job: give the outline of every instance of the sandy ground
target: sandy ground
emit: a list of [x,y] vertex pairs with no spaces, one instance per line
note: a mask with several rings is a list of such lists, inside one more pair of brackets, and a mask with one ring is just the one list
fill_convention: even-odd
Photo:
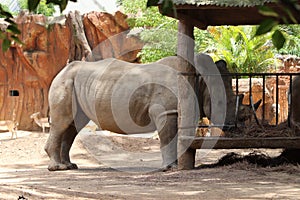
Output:
[[[18,139],[10,139],[10,133],[0,133],[0,199],[81,199],[215,199],[300,199],[300,166],[284,166],[272,168],[263,168],[243,163],[222,167],[207,168],[184,171],[176,171],[162,172],[154,171],[156,166],[160,161],[158,141],[154,139],[144,139],[116,137],[109,142],[99,142],[101,137],[92,133],[80,134],[76,140],[71,151],[72,161],[78,164],[79,170],[52,172],[47,171],[48,158],[43,149],[48,133],[18,131]],[[214,150],[209,152],[197,151],[197,165],[205,163],[214,163],[222,156],[229,152],[248,153],[253,150]],[[277,156],[281,150],[261,150],[272,156]],[[123,152],[116,154],[117,143],[123,148]],[[145,172],[137,172],[141,169],[146,170]]]

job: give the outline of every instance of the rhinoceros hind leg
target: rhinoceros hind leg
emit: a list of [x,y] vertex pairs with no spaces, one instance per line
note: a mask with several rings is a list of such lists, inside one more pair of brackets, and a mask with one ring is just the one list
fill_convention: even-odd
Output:
[[162,168],[163,173],[164,172],[177,170],[178,168],[178,166],[177,161],[174,162]]
[[68,168],[67,167],[61,163],[61,157],[60,152],[61,154],[61,148],[62,134],[56,134],[51,132],[51,130],[50,129],[50,134],[45,147],[45,150],[48,155],[50,159],[50,163],[48,167],[49,171],[63,170]]
[[68,167],[66,168],[70,170],[77,169],[78,169],[78,167],[75,163],[71,163],[71,162],[66,163],[62,162]]
[[74,141],[74,140],[78,133],[75,126],[74,127],[74,123],[72,123],[67,129],[64,134],[63,137],[61,145],[61,154],[60,152],[61,158],[61,163],[67,165],[67,169],[78,169],[77,165],[73,163],[71,163],[70,159],[70,155],[69,155],[71,147]]
[[64,164],[66,164],[68,169],[78,169],[77,165],[73,163],[71,163],[69,154],[70,150],[75,138],[80,130],[88,123],[89,119],[86,117],[81,117],[80,125],[79,123],[76,123],[76,127],[74,123],[74,122],[70,125],[66,131],[65,131],[61,146],[61,162]]
[[50,159],[50,163],[48,167],[49,171],[63,170],[67,170],[68,169],[67,165],[62,163],[62,159],[61,155],[63,143],[63,139],[68,129],[69,125],[72,121],[72,120],[64,118],[65,119],[61,120],[57,124],[57,120],[54,118],[53,122],[50,128],[50,131],[48,139],[45,146],[45,150],[48,155]]
[[64,163],[66,164],[60,163],[51,163],[50,165],[49,163],[48,169],[49,171],[53,171],[66,170],[78,169],[77,165],[73,163]]
[[48,166],[48,170],[51,171],[66,170],[68,170],[68,166],[65,164],[53,162],[51,162]]
[[168,169],[176,165],[177,161],[177,113],[175,112],[170,112],[170,114],[167,110],[165,113],[162,113],[155,118],[155,123],[158,130],[158,134],[160,139],[160,147],[162,155],[163,162],[162,165],[163,168]]

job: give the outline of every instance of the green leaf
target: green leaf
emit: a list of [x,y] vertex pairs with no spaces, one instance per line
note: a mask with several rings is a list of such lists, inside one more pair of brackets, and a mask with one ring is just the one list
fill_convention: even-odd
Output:
[[2,51],[7,51],[9,49],[11,42],[9,39],[5,38],[2,43]]
[[162,14],[165,15],[171,12],[174,12],[176,16],[176,10],[174,9],[174,5],[172,0],[163,0],[162,5]]
[[259,13],[265,16],[274,17],[278,18],[279,17],[278,13],[274,11],[274,10],[267,6],[260,6],[258,12],[259,10]]
[[274,45],[277,49],[277,50],[281,49],[284,45],[286,40],[284,36],[281,31],[277,30],[273,33],[272,37],[272,41]]
[[14,35],[10,37],[12,38],[12,39],[19,44],[23,45],[24,43],[16,36]]
[[148,0],[147,3],[147,7],[156,6],[158,5],[159,1],[160,0]]
[[0,39],[2,39],[6,38],[6,34],[2,31],[0,31]]
[[285,11],[289,17],[291,21],[295,24],[299,23],[297,21],[297,20],[291,11],[292,10],[286,9],[285,10]]
[[7,32],[10,32],[16,34],[20,34],[21,32],[17,27],[16,25],[12,25],[12,24],[7,27]]
[[13,20],[9,18],[6,18],[3,20],[11,24],[16,24]]
[[273,27],[279,24],[280,23],[276,20],[269,18],[261,22],[257,30],[256,31],[255,36],[261,35],[271,31]]
[[10,13],[6,11],[1,11],[2,16],[3,15],[7,18],[13,18],[13,15]]
[[40,2],[40,0],[28,0],[28,7],[29,11],[32,11],[36,10],[37,7]]
[[[59,6],[60,8],[61,13],[66,7],[68,3],[69,0],[47,0],[46,3],[47,4],[52,3]],[[77,0],[72,1],[75,2],[77,2]]]
[[62,13],[63,9],[64,11],[67,5],[68,1],[69,0],[62,0],[59,6],[60,6],[60,10]]

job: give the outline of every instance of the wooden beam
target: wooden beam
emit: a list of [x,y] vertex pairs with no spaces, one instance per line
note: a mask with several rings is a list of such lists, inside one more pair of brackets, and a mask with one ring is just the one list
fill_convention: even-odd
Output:
[[207,19],[206,21],[204,16],[201,20],[199,17],[195,18],[193,16],[178,12],[177,15],[178,19],[182,19],[180,20],[188,22],[192,24],[194,24],[192,25],[200,29],[206,30],[208,26],[207,21]]
[[178,169],[190,169],[194,168],[195,160],[195,149],[189,148],[189,144],[183,143],[180,138],[184,136],[191,136],[195,135],[196,126],[197,126],[196,105],[196,101],[193,95],[195,86],[195,76],[192,75],[195,74],[195,68],[193,67],[194,53],[194,39],[193,32],[194,26],[188,21],[179,21],[178,28],[178,45],[177,54],[180,59],[180,63],[179,64],[181,73],[190,74],[188,76],[180,74],[178,76]]
[[[197,27],[201,29],[205,29],[205,27],[209,26],[232,25],[257,25],[261,23],[265,19],[269,16],[265,16],[260,13],[257,6],[247,7],[230,6],[204,5],[196,6],[198,5],[188,5],[175,5],[176,11],[175,13],[173,10],[166,14],[168,16],[179,20],[188,21],[192,23]],[[285,9],[282,4],[271,3],[267,3],[266,6],[268,6],[278,13],[282,17],[289,18]],[[300,21],[300,15],[296,11],[292,10],[291,11],[293,15],[299,23]],[[286,23],[282,20],[279,20],[279,23]],[[160,11],[161,13],[161,6],[159,6]],[[300,3],[300,0],[297,1]]]
[[[208,21],[204,19],[206,18],[204,17],[201,19],[202,18],[198,16],[200,15],[203,16],[199,12],[199,15],[196,17],[185,12],[180,12],[180,10],[176,10],[178,11],[176,12],[173,11],[166,14],[169,18],[170,17],[181,20],[181,21],[190,22],[188,23],[199,28],[200,29],[206,30],[208,25],[207,22]],[[163,8],[159,7],[159,11],[162,13],[161,9]]]
[[272,137],[264,138],[260,137],[252,138],[235,138],[213,137],[198,137],[182,136],[181,139],[183,143],[190,144],[190,148],[195,149],[234,149],[257,148],[289,148],[300,149],[300,137]]

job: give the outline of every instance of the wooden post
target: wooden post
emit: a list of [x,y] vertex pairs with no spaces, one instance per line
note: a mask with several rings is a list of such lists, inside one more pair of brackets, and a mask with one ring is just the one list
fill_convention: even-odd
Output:
[[[194,168],[195,160],[195,154],[196,150],[189,148],[192,141],[188,142],[184,142],[181,138],[183,136],[195,136],[195,131],[197,118],[196,113],[196,103],[194,94],[193,94],[195,86],[195,68],[193,67],[194,55],[194,37],[193,32],[194,26],[186,21],[179,21],[178,28],[178,42],[177,55],[180,59],[180,68],[181,74],[178,75],[178,158],[178,169],[190,169]],[[192,92],[190,89],[187,88],[192,88]]]

